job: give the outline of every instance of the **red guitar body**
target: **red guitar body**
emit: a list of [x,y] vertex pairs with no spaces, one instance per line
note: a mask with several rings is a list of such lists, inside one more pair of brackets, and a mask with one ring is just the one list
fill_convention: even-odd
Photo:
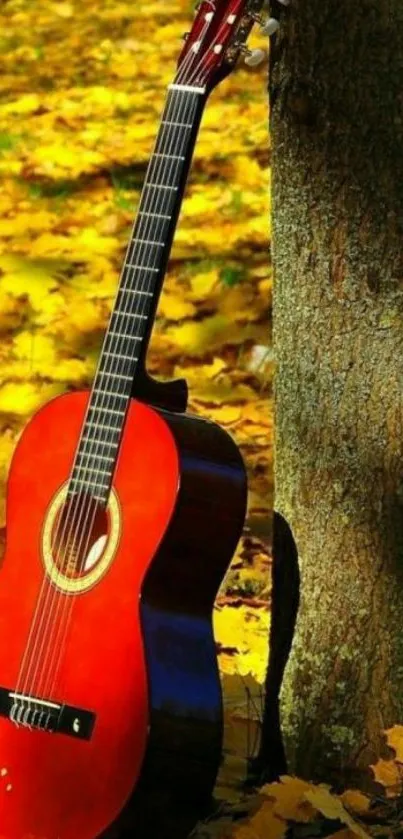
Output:
[[[191,827],[194,813],[209,802],[220,758],[222,727],[221,696],[210,616],[215,596],[238,540],[245,515],[246,483],[242,460],[232,439],[216,425],[193,417],[157,410],[132,399],[113,483],[115,546],[108,565],[85,591],[63,594],[61,602],[71,607],[71,616],[50,701],[92,712],[95,723],[88,739],[18,726],[5,715],[0,716],[0,839],[87,839],[148,836],[152,839],[177,839]],[[68,479],[89,396],[82,392],[59,397],[39,411],[24,431],[13,458],[8,484],[6,553],[0,570],[0,688],[16,690],[21,662],[27,642],[39,592],[44,580],[50,597],[55,591],[45,567],[44,527],[56,497]],[[38,648],[28,694],[47,696],[39,675],[45,667],[48,649]]]

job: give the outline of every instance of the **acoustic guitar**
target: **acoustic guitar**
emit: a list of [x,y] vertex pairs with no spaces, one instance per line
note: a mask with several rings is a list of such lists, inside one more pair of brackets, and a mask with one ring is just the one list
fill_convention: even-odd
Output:
[[[262,4],[253,0],[204,0],[198,7],[193,26],[181,52],[174,81],[169,87],[155,146],[147,170],[139,208],[126,253],[116,297],[91,391],[67,393],[41,408],[26,427],[14,454],[8,479],[6,552],[0,570],[0,833],[2,839],[106,839],[117,837],[180,839],[209,802],[220,761],[222,742],[222,702],[212,625],[213,601],[240,537],[246,509],[246,477],[242,458],[232,438],[215,424],[186,413],[186,382],[156,383],[146,374],[146,353],[198,129],[209,93],[234,67]],[[247,51],[251,64],[260,57]]]

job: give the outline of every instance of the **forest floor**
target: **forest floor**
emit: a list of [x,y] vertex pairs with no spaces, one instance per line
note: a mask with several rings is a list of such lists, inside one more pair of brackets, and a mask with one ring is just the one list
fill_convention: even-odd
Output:
[[[193,4],[186,0],[124,2],[85,0],[3,0],[0,10],[0,328],[0,526],[5,529],[5,485],[10,462],[19,435],[32,414],[49,399],[68,390],[90,388],[117,285],[119,271],[162,108],[166,86],[172,79],[183,33],[189,26]],[[194,837],[283,838],[291,823],[300,827],[299,838],[334,834],[340,839],[366,835],[370,803],[356,792],[346,799],[296,779],[286,779],[254,796],[243,795],[248,760],[257,750],[263,703],[263,682],[267,664],[270,603],[270,553],[272,496],[272,358],[270,341],[271,275],[269,256],[270,230],[270,155],[265,67],[254,73],[242,67],[214,91],[205,114],[148,356],[149,372],[159,378],[186,377],[190,391],[190,411],[218,422],[233,435],[243,453],[249,476],[249,502],[245,530],[217,600],[214,619],[225,698],[225,757],[216,792],[220,818],[198,827]],[[399,752],[383,786],[396,789]]]

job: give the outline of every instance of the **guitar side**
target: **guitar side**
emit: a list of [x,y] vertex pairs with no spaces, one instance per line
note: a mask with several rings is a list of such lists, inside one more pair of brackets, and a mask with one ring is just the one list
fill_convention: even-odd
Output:
[[160,415],[168,425],[176,442],[180,467],[180,487],[175,511],[164,539],[149,569],[142,588],[140,614],[147,666],[149,693],[150,728],[146,755],[138,785],[124,812],[113,828],[102,835],[102,839],[130,839],[134,835],[140,839],[152,836],[158,839],[182,839],[210,807],[212,793],[222,754],[223,725],[222,696],[212,624],[212,610],[218,589],[227,570],[241,534],[246,512],[247,484],[245,469],[241,456],[232,438],[214,423],[191,416],[160,411]]

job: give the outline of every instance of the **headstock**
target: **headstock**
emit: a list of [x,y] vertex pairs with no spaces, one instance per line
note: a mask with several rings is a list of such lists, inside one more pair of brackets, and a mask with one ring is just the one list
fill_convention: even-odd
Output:
[[[264,54],[262,50],[249,51],[245,43],[254,23],[260,23],[263,32],[269,35],[273,34],[278,27],[278,22],[273,18],[264,19],[261,14],[265,5],[265,0],[201,0],[198,6],[192,29],[187,36],[186,42],[179,58],[176,83],[210,90],[232,71],[240,54],[246,54],[246,62],[253,66],[259,63]],[[284,5],[288,5],[289,0],[276,0]]]

